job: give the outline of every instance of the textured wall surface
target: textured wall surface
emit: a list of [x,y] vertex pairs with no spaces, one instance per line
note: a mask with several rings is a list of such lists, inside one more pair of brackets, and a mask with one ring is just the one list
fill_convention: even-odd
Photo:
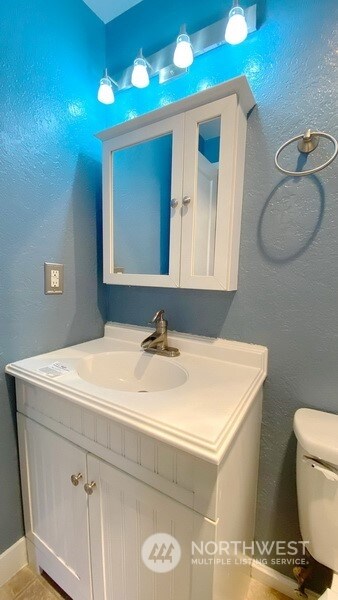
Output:
[[[337,104],[336,59],[338,6],[336,0],[328,0],[319,7],[317,0],[267,0],[265,4],[258,0],[262,22],[261,28],[239,47],[222,47],[196,59],[188,75],[163,85],[153,81],[147,90],[131,90],[117,96],[115,106],[108,109],[110,124],[122,121],[243,73],[247,75],[257,100],[257,106],[249,117],[240,261],[239,288],[236,293],[211,292],[111,286],[109,290],[109,319],[121,322],[145,324],[157,308],[166,308],[170,327],[177,330],[265,344],[270,350],[269,375],[265,390],[261,461],[256,538],[261,539],[299,539],[295,478],[295,441],[292,431],[293,414],[297,408],[304,406],[338,412],[338,324],[337,309],[338,287],[338,243],[337,162],[316,176],[298,179],[285,178],[274,168],[273,157],[280,144],[310,126],[337,135]],[[146,51],[154,51],[170,41],[183,21],[191,32],[206,23],[200,19],[203,11],[214,17],[221,10],[219,1],[181,3],[177,0],[168,3],[145,1],[107,26],[108,65],[117,70],[127,64],[142,44]],[[276,566],[290,574],[290,566]],[[313,160],[324,155],[324,149]]]
[[[0,554],[22,535],[22,523],[15,434],[15,409],[12,383],[4,376],[4,366],[8,362],[99,336],[102,332],[101,301],[101,287],[97,288],[97,256],[96,213],[100,198],[100,145],[91,135],[103,126],[104,115],[96,100],[97,81],[104,63],[104,26],[81,0],[31,0],[0,3],[0,197],[1,207],[0,230],[0,542]],[[43,294],[43,264],[44,260],[65,262],[65,292],[63,296],[48,297]]]

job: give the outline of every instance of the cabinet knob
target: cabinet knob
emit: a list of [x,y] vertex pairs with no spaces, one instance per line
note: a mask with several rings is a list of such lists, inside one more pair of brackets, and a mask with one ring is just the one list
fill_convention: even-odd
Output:
[[96,487],[96,483],[92,481],[91,483],[87,483],[84,485],[84,489],[87,495],[92,495],[95,487]]
[[189,205],[191,201],[191,197],[189,196],[184,196],[182,202],[183,206],[187,206]]
[[178,205],[178,200],[176,198],[172,198],[170,202],[171,209],[172,208],[176,208]]
[[75,487],[79,485],[79,483],[83,476],[82,473],[78,473],[77,475],[73,474],[70,479],[71,479],[71,482]]

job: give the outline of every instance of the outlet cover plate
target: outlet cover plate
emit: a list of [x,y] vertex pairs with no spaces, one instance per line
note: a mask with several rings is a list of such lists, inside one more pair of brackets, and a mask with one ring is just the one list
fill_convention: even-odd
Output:
[[64,288],[64,265],[57,263],[50,263],[44,262],[44,293],[47,295],[58,295],[63,294]]

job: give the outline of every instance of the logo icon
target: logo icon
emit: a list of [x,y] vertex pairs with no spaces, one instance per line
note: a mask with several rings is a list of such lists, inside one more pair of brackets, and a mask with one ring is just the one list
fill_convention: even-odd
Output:
[[181,548],[179,542],[171,535],[164,533],[158,533],[147,538],[143,544],[141,553],[143,562],[147,568],[156,573],[166,573],[175,569],[179,563],[181,558]]

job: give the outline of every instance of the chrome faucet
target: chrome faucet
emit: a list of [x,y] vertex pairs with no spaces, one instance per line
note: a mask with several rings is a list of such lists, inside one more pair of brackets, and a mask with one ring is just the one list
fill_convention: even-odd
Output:
[[164,310],[158,310],[150,322],[156,324],[156,329],[154,333],[150,335],[141,343],[141,347],[147,352],[164,356],[170,357],[174,357],[179,356],[180,352],[177,348],[169,347],[167,339],[167,333],[168,321],[164,317]]

